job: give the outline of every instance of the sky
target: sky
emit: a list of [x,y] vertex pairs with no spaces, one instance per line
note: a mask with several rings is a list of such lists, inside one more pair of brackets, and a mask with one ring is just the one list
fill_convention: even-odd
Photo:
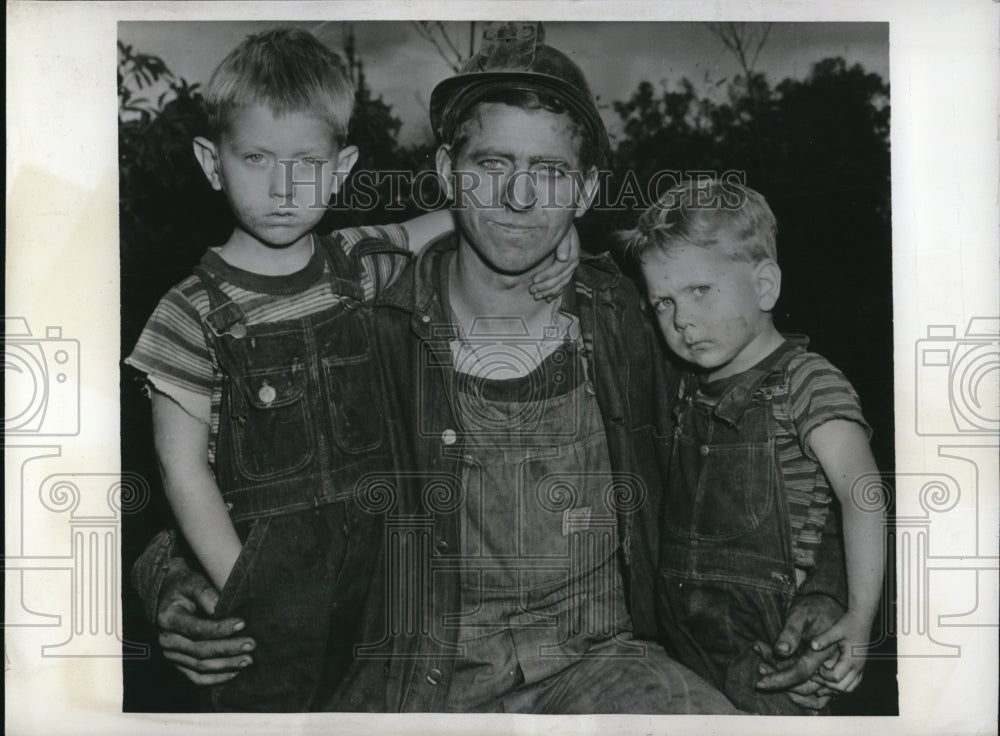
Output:
[[[585,72],[612,137],[622,129],[610,102],[627,99],[642,80],[674,87],[683,77],[691,80],[702,94],[741,71],[735,57],[702,22],[546,22],[545,41],[570,56]],[[412,22],[404,21],[351,22],[369,86],[391,106],[394,114],[403,121],[399,139],[405,144],[431,140],[427,110],[431,90],[436,83],[453,73],[449,65],[431,42],[422,37]],[[337,50],[342,50],[348,23],[343,21],[278,23],[274,22],[119,22],[119,39],[138,52],[160,56],[174,73],[192,83],[206,84],[216,64],[246,36],[281,24],[306,27]],[[888,23],[774,23],[755,66],[774,84],[787,77],[804,78],[815,61],[832,56],[843,56],[849,64],[857,63],[889,80]],[[448,22],[443,25],[459,49],[468,54],[470,22]],[[483,24],[476,23],[477,37]]]

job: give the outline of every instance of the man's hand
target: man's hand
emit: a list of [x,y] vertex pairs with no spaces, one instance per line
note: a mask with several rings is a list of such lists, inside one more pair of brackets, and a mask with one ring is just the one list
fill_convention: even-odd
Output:
[[557,247],[555,260],[551,265],[533,277],[530,290],[536,300],[544,299],[550,302],[557,297],[569,283],[580,261],[580,245],[575,226],[571,226],[567,234]]
[[219,597],[218,593],[205,577],[184,567],[165,576],[161,591],[156,622],[159,629],[159,642],[165,657],[192,682],[198,685],[215,685],[228,681],[253,662],[250,653],[256,647],[252,638],[233,636],[244,628],[245,623],[238,618],[212,619]]
[[836,661],[838,652],[836,644],[817,650],[809,646],[813,638],[830,629],[843,615],[843,608],[834,600],[824,595],[804,595],[794,601],[785,624],[775,641],[773,648],[766,642],[756,642],[754,648],[764,661],[759,670],[763,676],[755,685],[760,690],[787,690],[792,701],[804,707],[819,709],[827,704],[834,693],[820,675],[819,670],[825,663]]

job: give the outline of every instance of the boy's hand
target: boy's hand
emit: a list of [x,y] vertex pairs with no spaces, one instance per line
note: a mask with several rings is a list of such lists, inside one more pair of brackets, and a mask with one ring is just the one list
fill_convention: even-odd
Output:
[[556,251],[556,258],[553,264],[533,277],[530,290],[536,300],[542,300],[551,301],[559,295],[569,283],[580,261],[580,244],[575,227],[571,226],[567,234],[559,244]]
[[811,646],[816,651],[834,647],[839,651],[839,655],[827,659],[818,673],[829,688],[838,693],[847,693],[853,691],[861,681],[866,661],[864,653],[855,653],[855,648],[861,649],[870,642],[870,622],[849,611],[830,628],[813,639]]
[[256,646],[253,638],[232,636],[244,628],[244,622],[236,618],[217,620],[212,618],[218,599],[218,593],[208,580],[200,574],[185,567],[167,574],[162,585],[156,621],[159,632],[159,642],[165,657],[195,685],[214,685],[228,681],[253,662],[250,654]]

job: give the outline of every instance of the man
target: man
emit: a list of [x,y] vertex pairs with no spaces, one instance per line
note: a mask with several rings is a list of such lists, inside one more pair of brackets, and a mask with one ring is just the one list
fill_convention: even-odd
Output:
[[[327,703],[329,709],[431,711],[710,713],[736,712],[720,693],[665,654],[659,644],[653,602],[660,504],[671,433],[669,403],[675,392],[675,373],[664,360],[637,293],[607,256],[584,261],[560,302],[538,302],[529,291],[532,276],[551,262],[556,246],[586,207],[606,145],[606,133],[583,75],[567,57],[542,42],[541,29],[531,23],[489,25],[481,49],[460,74],[439,84],[432,95],[431,118],[440,142],[436,163],[453,201],[458,233],[433,245],[378,302],[373,321],[387,408],[394,431],[396,469],[359,484],[358,497],[385,514],[386,541],[369,602],[368,632],[356,649],[354,671]],[[176,560],[162,559],[170,571],[158,599],[162,646],[198,682],[233,676],[244,640],[197,641],[230,634],[236,621],[204,622],[192,616],[196,604],[211,611],[213,596]],[[812,621],[841,612],[826,596],[801,596],[782,635],[794,653]],[[787,660],[792,666],[776,678],[779,686],[800,683],[797,696],[819,702],[826,696],[805,680],[826,657],[815,653]],[[837,580],[839,559],[825,568]]]

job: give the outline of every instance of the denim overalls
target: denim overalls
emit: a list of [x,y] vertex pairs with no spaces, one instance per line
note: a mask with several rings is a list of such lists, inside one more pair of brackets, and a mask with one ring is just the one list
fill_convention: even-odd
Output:
[[712,407],[695,400],[697,377],[684,376],[675,410],[676,421],[668,492],[665,496],[660,563],[660,600],[667,623],[665,634],[673,653],[720,689],[741,709],[768,714],[798,714],[813,713],[794,704],[785,693],[755,692],[759,659],[751,647],[756,639],[773,644],[796,591],[788,504],[776,451],[772,402],[787,401],[786,366],[802,349],[788,341],[757,365],[739,376]]
[[466,453],[461,472],[465,499],[462,511],[462,611],[458,641],[465,653],[456,668],[444,710],[492,710],[519,685],[538,683],[585,658],[593,647],[624,636],[630,625],[616,554],[619,544],[613,492],[614,486],[605,432],[582,346],[567,340],[526,378],[495,382],[455,372],[455,402]]
[[332,289],[344,298],[334,306],[307,317],[249,326],[241,306],[228,298],[206,268],[195,269],[210,297],[211,311],[204,320],[205,335],[214,345],[224,377],[215,471],[219,488],[244,547],[220,595],[216,617],[239,616],[247,621],[245,633],[257,640],[253,665],[230,681],[211,688],[211,709],[223,711],[300,711],[312,709],[334,687],[350,664],[363,602],[371,576],[367,566],[381,545],[381,519],[360,507],[353,497],[354,482],[363,474],[392,467],[383,443],[384,411],[369,339],[369,315],[357,277],[358,269],[336,242],[317,239],[332,273]]

